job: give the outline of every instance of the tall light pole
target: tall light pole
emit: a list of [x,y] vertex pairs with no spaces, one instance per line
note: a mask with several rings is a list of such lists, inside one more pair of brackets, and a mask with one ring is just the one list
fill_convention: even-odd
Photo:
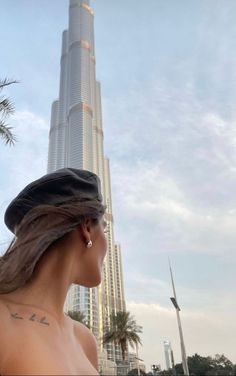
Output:
[[173,292],[174,297],[172,297],[170,298],[176,310],[177,320],[179,330],[180,342],[181,350],[182,362],[184,373],[184,375],[189,376],[189,371],[188,367],[186,354],[183,336],[182,325],[181,327],[180,313],[179,315],[180,310],[179,306],[177,302],[176,292],[175,289],[173,277],[170,261],[169,259],[169,264],[171,279],[172,284]]
[[139,359],[138,352],[138,344],[136,344],[136,356],[137,360],[138,364],[137,362],[138,368],[138,376],[140,376],[140,369],[139,360],[140,360],[142,359]]

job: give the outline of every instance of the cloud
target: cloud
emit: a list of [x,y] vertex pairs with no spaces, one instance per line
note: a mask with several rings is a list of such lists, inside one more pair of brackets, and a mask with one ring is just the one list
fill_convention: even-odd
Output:
[[[234,208],[236,204],[234,189],[236,182],[236,116],[225,117],[217,111],[218,102],[215,98],[215,108],[210,110],[197,96],[197,89],[193,83],[185,80],[174,84],[166,77],[157,76],[143,85],[138,84],[127,93],[111,100],[108,96],[104,102],[105,148],[111,159],[111,173],[113,190],[114,212],[122,239],[127,238],[127,227],[129,231],[129,240],[124,244],[133,249],[134,256],[137,251],[142,254],[143,245],[135,243],[145,227],[145,249],[149,251],[154,243],[157,249],[182,251],[187,249],[193,252],[221,253],[234,251],[236,239],[236,220]],[[112,128],[105,126],[112,122]],[[181,63],[179,69],[181,73]]]
[[[236,219],[234,210],[226,201],[225,208],[221,202],[219,207],[201,203],[202,192],[194,197],[190,195],[191,187],[185,186],[177,181],[162,168],[153,166],[147,162],[140,162],[132,169],[121,164],[112,164],[114,178],[113,183],[114,208],[120,230],[125,233],[121,236],[125,239],[128,230],[130,243],[132,237],[134,256],[139,249],[142,256],[143,243],[137,243],[136,238],[145,233],[145,256],[154,249],[151,244],[155,244],[155,250],[162,249],[180,251],[184,249],[194,252],[221,253],[234,251],[236,239]],[[211,189],[205,193],[210,200],[218,188],[209,182]],[[228,191],[227,182],[224,188]]]

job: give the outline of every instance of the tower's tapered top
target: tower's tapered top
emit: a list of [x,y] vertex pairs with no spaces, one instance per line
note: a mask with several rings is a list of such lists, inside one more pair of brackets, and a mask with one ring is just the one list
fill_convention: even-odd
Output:
[[94,14],[92,8],[90,6],[90,0],[70,0],[70,9],[76,8],[77,7],[81,7],[85,9],[93,16]]
[[90,5],[90,1],[88,0],[70,0],[70,6],[73,5],[71,6],[76,5],[80,5],[85,4],[89,6]]

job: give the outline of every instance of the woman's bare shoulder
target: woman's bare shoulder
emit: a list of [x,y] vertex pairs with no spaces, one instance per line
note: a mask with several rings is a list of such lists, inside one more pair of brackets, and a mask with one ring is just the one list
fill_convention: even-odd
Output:
[[86,344],[84,343],[91,345],[91,344],[96,347],[97,346],[95,337],[91,330],[85,325],[77,321],[73,320],[74,321],[75,329],[75,333],[77,334],[77,338],[80,340],[82,345]]
[[[1,294],[0,297],[0,329],[5,328],[5,330],[3,332],[5,332],[10,323],[10,313],[6,302],[1,298]],[[0,332],[2,334],[2,329]],[[7,328],[6,326],[7,324]]]
[[2,341],[2,339],[7,338],[8,338],[11,330],[11,314],[7,304],[4,300],[3,298],[2,300],[0,295],[0,335],[1,339],[0,344]]
[[7,356],[10,345],[11,340],[10,340],[12,329],[9,310],[5,302],[0,298],[0,375],[1,373],[1,369],[5,360]]
[[76,336],[84,351],[88,359],[97,370],[98,368],[98,361],[97,348],[97,344],[96,339],[91,330],[87,328],[84,324],[80,323],[81,322],[74,321],[74,325]]

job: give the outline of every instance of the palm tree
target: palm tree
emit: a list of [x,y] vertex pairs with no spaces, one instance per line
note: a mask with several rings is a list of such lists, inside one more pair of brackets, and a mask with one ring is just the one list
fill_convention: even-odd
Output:
[[88,325],[86,320],[86,316],[83,312],[79,311],[69,311],[68,310],[67,315],[70,317],[74,320],[80,322],[88,327]]
[[[4,139],[6,144],[13,145],[16,140],[15,136],[12,134],[11,130],[12,128],[7,125],[5,121],[8,116],[14,113],[14,106],[10,99],[9,98],[1,97],[0,100],[0,112],[2,115],[0,119],[0,136]],[[3,79],[5,80],[0,80],[0,92],[5,87],[18,82],[14,80]]]
[[125,361],[127,350],[128,352],[128,343],[133,348],[137,348],[138,344],[142,344],[138,333],[142,333],[142,327],[136,324],[134,317],[130,315],[130,312],[121,311],[116,313],[113,312],[110,317],[110,323],[111,321],[110,328],[105,333],[103,339],[103,344],[107,343],[112,342],[119,345],[121,349],[123,362]]

